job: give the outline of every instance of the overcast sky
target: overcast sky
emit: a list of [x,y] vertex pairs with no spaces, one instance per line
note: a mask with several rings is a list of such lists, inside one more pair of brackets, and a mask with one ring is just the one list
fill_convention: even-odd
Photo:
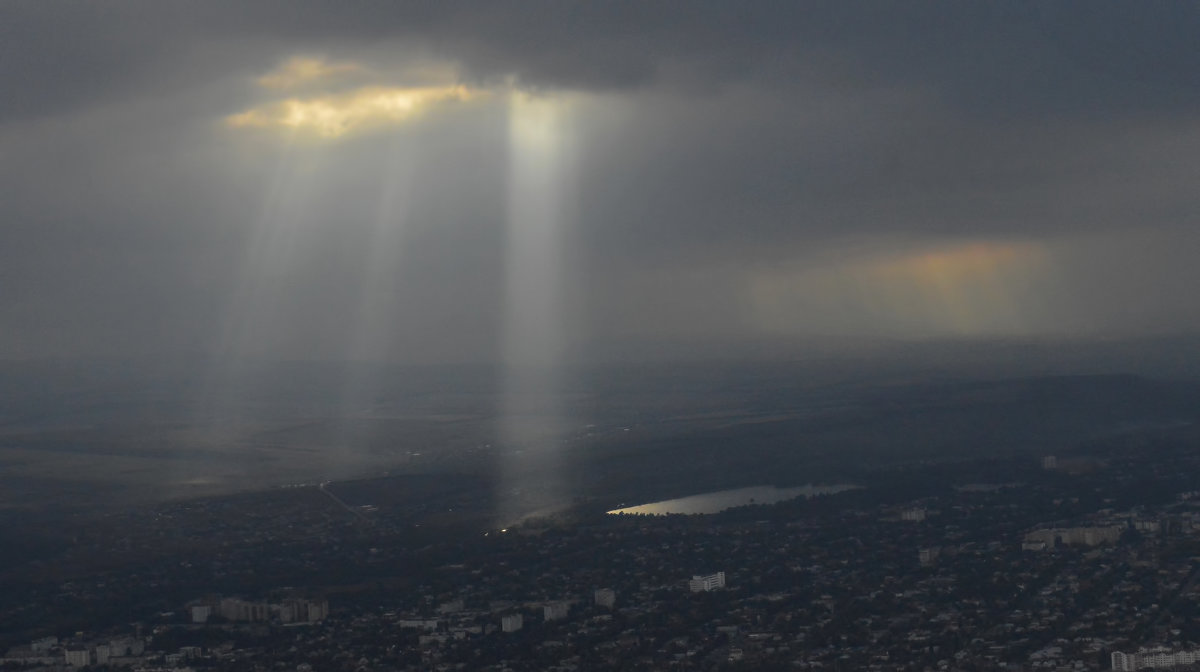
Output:
[[383,359],[405,362],[492,361],[500,357],[579,356],[643,343],[736,346],[811,338],[1120,337],[1194,332],[1200,325],[1200,187],[1200,4],[1193,2],[499,2],[5,1],[0,4],[0,358],[85,355],[258,354],[319,359]]

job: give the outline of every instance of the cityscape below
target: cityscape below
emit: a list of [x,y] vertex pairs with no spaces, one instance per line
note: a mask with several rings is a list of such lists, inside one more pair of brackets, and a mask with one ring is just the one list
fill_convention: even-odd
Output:
[[771,0],[0,0],[0,672],[1057,672],[1200,669],[1200,0]]
[[[1187,667],[1200,655],[1200,437],[1184,410],[1192,386],[1170,388],[1149,418],[1140,405],[1113,407],[1111,431],[1093,431],[1052,454],[1028,449],[948,453],[865,466],[852,457],[812,462],[795,474],[828,474],[805,484],[751,485],[763,421],[709,430],[746,448],[715,453],[731,477],[712,484],[743,486],[688,494],[689,469],[616,493],[600,461],[580,464],[575,496],[551,510],[535,497],[522,519],[500,528],[487,479],[472,472],[438,470],[289,484],[53,513],[7,515],[5,524],[27,542],[6,551],[0,606],[4,669],[259,670],[562,670],[659,669],[1064,670]],[[1152,388],[1142,379],[1081,377],[972,384],[964,414],[993,396],[1007,404],[1051,391],[1070,407],[1100,403],[1095,392],[1107,386],[1117,398],[1145,399]],[[934,409],[945,424],[944,405],[958,386],[921,386],[884,396],[890,406],[906,399],[906,423]],[[593,424],[593,454],[624,447],[630,436],[659,436],[645,417],[631,432],[606,433]],[[649,453],[674,450],[662,438],[636,444]],[[656,492],[683,496],[642,506]]]

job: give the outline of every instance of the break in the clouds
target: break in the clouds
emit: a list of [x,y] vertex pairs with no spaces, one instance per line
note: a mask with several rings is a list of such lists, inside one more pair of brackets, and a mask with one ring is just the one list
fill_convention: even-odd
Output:
[[[466,101],[483,93],[452,81],[453,72],[443,72],[443,81],[424,86],[384,84],[387,74],[353,61],[334,61],[312,56],[294,56],[256,80],[260,86],[277,94],[225,119],[230,127],[278,129],[300,134],[310,133],[329,139],[406,122],[440,104]],[[362,86],[347,85],[355,79],[365,82]]]
[[837,336],[899,338],[1002,336],[1124,336],[1195,331],[1200,321],[1195,303],[1200,122],[1200,53],[1192,46],[1200,15],[1195,3],[625,3],[17,2],[0,6],[0,357],[188,352],[417,361],[485,360],[554,350],[570,357],[643,343],[720,343],[733,349],[767,339]]

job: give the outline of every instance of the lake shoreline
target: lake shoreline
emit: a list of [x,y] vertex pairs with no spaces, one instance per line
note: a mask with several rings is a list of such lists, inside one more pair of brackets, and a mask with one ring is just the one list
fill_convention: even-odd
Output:
[[787,487],[767,486],[752,486],[704,493],[628,507],[617,508],[606,512],[611,515],[670,515],[674,514],[693,515],[715,514],[729,509],[754,505],[768,505],[803,497],[807,499],[858,489],[863,486],[846,484],[820,485],[808,484],[803,486]]

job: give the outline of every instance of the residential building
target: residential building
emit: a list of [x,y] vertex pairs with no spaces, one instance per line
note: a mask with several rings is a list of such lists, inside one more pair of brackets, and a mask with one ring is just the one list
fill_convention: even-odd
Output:
[[725,573],[723,571],[708,575],[694,575],[689,582],[689,588],[691,592],[706,592],[725,587]]

